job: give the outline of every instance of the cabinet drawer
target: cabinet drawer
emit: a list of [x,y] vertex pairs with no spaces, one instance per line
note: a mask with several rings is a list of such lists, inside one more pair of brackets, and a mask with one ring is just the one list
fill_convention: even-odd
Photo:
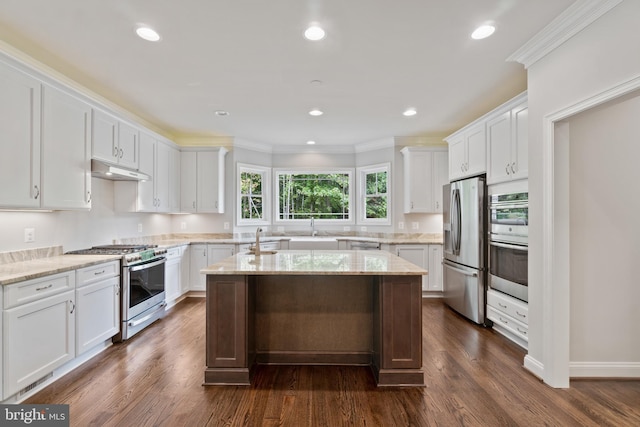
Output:
[[173,248],[167,249],[166,257],[168,261],[174,258],[179,258],[181,253],[181,248],[179,247],[175,247]]
[[487,306],[487,317],[494,322],[494,326],[497,325],[507,330],[516,336],[523,340],[528,342],[528,327],[523,323],[497,310],[490,306]]
[[516,299],[490,289],[487,292],[487,304],[497,310],[515,319],[524,324],[528,324],[528,305]]
[[70,271],[8,285],[4,286],[4,308],[6,309],[37,300],[66,291],[71,290],[75,288],[75,271]]
[[76,271],[76,286],[79,287],[102,280],[106,278],[112,277],[120,275],[120,261],[115,261],[83,268]]

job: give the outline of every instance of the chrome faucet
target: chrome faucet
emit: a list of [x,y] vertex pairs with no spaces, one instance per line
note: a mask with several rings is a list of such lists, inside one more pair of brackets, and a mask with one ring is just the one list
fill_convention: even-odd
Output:
[[256,241],[254,249],[254,253],[256,257],[260,256],[261,253],[260,248],[260,232],[262,232],[262,228],[258,227],[256,231]]
[[317,232],[315,229],[315,224],[314,217],[312,216],[310,221],[311,231],[311,235],[312,237],[316,236]]

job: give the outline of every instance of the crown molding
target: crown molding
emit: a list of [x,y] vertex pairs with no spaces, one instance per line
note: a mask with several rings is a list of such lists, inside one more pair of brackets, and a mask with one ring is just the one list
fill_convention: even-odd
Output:
[[552,21],[519,49],[507,58],[506,62],[518,62],[528,68],[585,28],[619,4],[624,0],[578,0]]
[[266,143],[261,143],[247,140],[239,138],[233,138],[233,148],[240,148],[252,151],[267,153],[271,154],[274,150],[274,147]]
[[307,145],[303,146],[295,145],[279,145],[273,147],[273,154],[290,154],[311,153],[334,154],[354,154],[354,147],[351,145],[323,145],[319,146],[315,145]]

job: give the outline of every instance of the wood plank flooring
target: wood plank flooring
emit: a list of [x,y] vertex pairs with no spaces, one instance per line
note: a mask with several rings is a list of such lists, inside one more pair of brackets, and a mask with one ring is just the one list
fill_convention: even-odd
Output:
[[570,389],[560,390],[550,388],[525,371],[521,366],[525,352],[492,330],[474,326],[447,308],[438,300],[423,300],[423,362],[427,386],[422,388],[377,388],[368,367],[303,366],[260,366],[253,386],[203,386],[205,314],[204,298],[188,298],[173,308],[168,316],[125,343],[115,345],[74,371],[32,397],[26,403],[69,403],[72,426],[312,426],[640,426],[640,381],[573,380]]

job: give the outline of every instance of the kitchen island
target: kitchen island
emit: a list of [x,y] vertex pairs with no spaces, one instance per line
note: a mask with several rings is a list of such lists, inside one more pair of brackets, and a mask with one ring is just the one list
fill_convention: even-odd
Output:
[[206,363],[204,384],[250,384],[256,364],[297,364],[370,366],[379,386],[424,386],[422,362],[421,276],[428,272],[392,254],[382,251],[283,250],[261,256],[245,253],[235,255],[201,270],[206,276]]

